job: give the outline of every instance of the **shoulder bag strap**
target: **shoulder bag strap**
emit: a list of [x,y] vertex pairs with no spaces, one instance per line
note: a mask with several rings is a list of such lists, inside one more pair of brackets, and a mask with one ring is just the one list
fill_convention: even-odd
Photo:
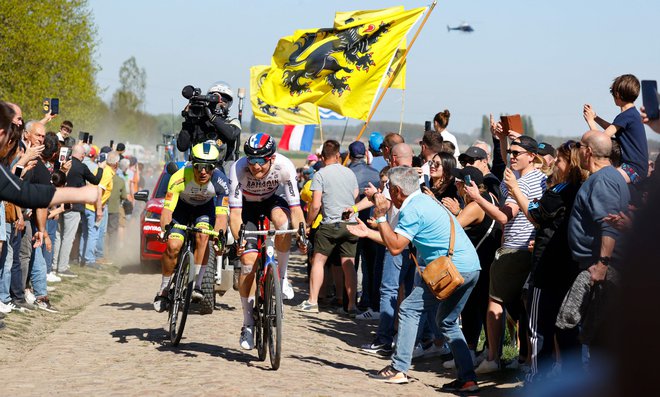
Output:
[[[492,231],[495,225],[495,221],[496,220],[492,219],[489,229],[487,231],[476,246],[475,245],[475,250],[478,250],[481,245]],[[489,198],[491,203],[494,204],[494,198],[493,198],[491,193],[489,193]]]
[[441,207],[444,208],[447,213],[450,220],[451,228],[450,238],[450,242],[447,255],[450,259],[451,258],[454,252],[455,232],[454,228],[454,224],[452,215],[449,211],[445,206],[441,204]]

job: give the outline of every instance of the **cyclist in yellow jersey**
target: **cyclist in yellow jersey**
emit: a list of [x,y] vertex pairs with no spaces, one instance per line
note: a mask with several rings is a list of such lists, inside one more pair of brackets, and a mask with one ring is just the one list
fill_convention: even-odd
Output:
[[[172,221],[185,225],[193,221],[196,227],[224,232],[227,228],[228,218],[228,181],[224,173],[220,170],[215,168],[220,153],[215,143],[205,142],[193,146],[191,153],[191,164],[179,170],[171,176],[161,216],[161,230]],[[161,286],[154,301],[154,308],[161,313],[166,309],[167,289],[176,264],[179,252],[183,244],[183,232],[178,229],[173,228],[169,236],[166,249],[161,259],[162,269],[162,279]],[[202,300],[201,283],[209,255],[208,244],[208,235],[197,233],[195,245],[197,248],[194,253],[195,265],[199,271],[193,294],[193,300]],[[222,249],[215,244],[216,249]]]

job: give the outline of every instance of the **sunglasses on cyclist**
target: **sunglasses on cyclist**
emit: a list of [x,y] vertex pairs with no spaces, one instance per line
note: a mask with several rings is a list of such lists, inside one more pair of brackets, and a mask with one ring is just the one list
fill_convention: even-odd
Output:
[[258,165],[262,166],[269,161],[270,161],[270,157],[247,157],[247,162],[251,165]]
[[212,172],[215,167],[215,165],[211,163],[194,163],[193,166],[198,172],[200,172],[204,170],[208,173]]

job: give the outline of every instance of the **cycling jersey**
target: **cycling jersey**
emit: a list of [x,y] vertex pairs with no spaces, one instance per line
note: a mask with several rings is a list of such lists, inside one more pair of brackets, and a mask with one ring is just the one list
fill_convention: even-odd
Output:
[[164,208],[174,211],[177,205],[179,199],[185,203],[194,207],[201,206],[213,200],[216,215],[224,214],[228,214],[228,181],[223,172],[218,169],[214,169],[211,175],[209,182],[203,185],[198,184],[195,180],[192,166],[188,166],[179,170],[171,176],[168,186],[168,190],[164,202]]
[[296,176],[297,175],[295,167],[290,160],[281,154],[277,154],[272,162],[271,167],[267,175],[260,179],[255,178],[251,173],[248,167],[247,157],[241,158],[232,165],[229,176],[230,182],[229,208],[243,208],[243,199],[247,202],[260,202],[268,199],[275,194],[281,184],[284,188],[286,201],[290,207],[300,206],[300,199],[297,187]]

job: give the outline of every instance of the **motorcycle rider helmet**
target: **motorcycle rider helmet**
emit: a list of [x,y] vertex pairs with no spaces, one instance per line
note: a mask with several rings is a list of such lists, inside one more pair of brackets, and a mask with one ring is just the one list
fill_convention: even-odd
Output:
[[218,106],[218,108],[222,108],[223,112],[227,114],[233,102],[234,94],[229,84],[223,81],[217,81],[211,85],[211,86],[208,90],[208,94],[214,93],[219,95],[223,98],[224,106]]
[[274,139],[270,135],[263,133],[257,133],[250,136],[246,141],[244,145],[244,151],[246,156],[251,157],[270,157],[275,153],[276,149],[276,145]]

